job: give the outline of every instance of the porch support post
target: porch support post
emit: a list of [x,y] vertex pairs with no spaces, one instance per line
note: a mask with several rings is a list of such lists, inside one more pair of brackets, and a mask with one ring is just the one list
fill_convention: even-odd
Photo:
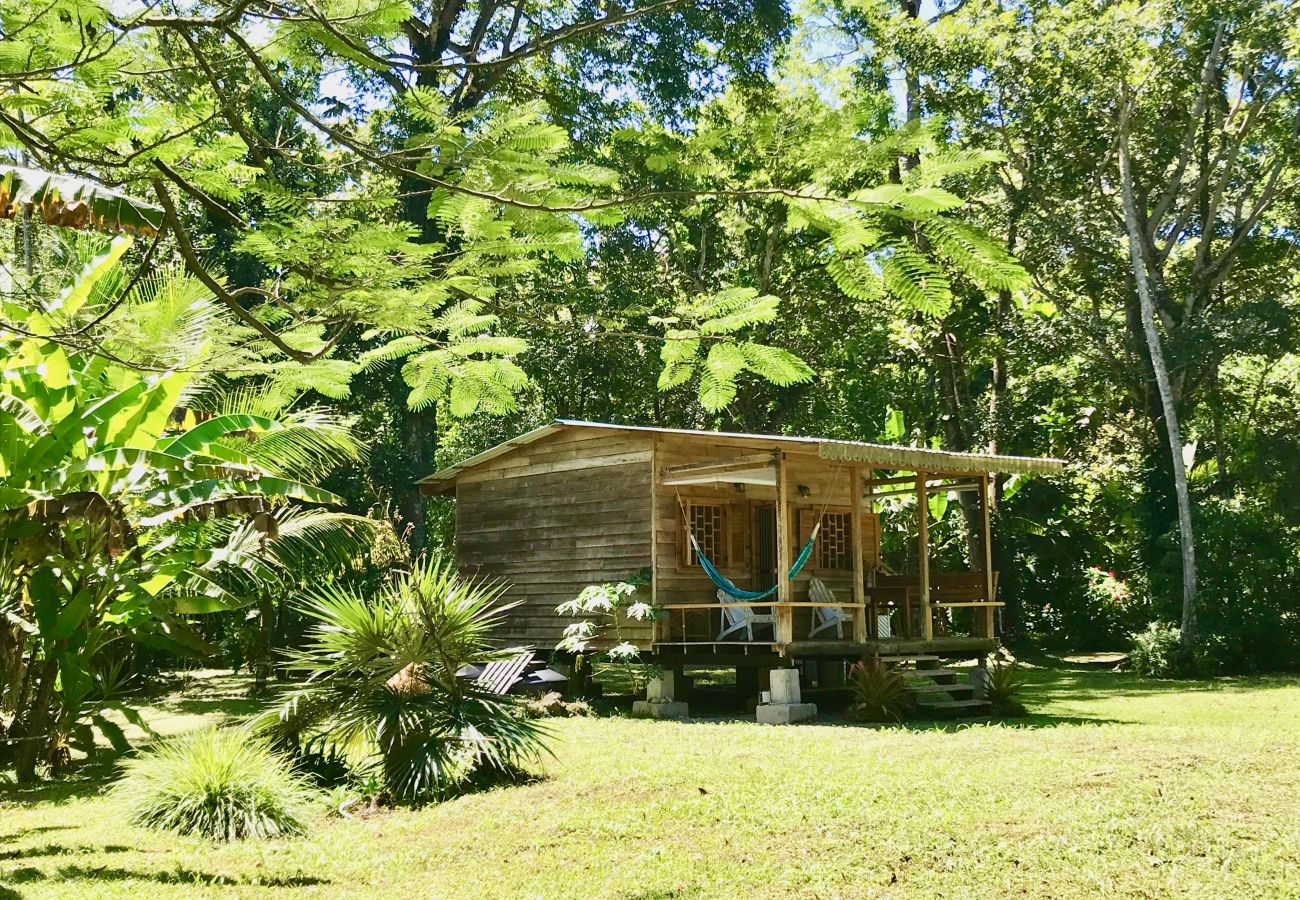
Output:
[[930,596],[929,561],[929,534],[927,476],[925,472],[916,472],[918,539],[918,564],[920,599],[922,622],[922,638],[926,641],[933,640],[933,626]]
[[[650,514],[651,529],[650,604],[657,610],[659,602],[658,580],[659,554],[658,528],[659,524],[659,481],[660,477],[657,463],[659,439],[659,435],[653,434],[651,442]],[[671,624],[665,615],[662,628],[658,617],[651,619],[651,643],[670,640]]]
[[[985,601],[990,603],[996,600],[996,583],[992,560],[991,529],[991,480],[987,474],[980,477],[981,492],[982,527],[983,569],[985,576]],[[982,633],[978,636],[990,638],[994,637],[994,609],[991,605],[981,609],[982,615],[976,618],[982,623]]]
[[793,642],[793,610],[788,604],[792,601],[791,586],[788,571],[792,560],[789,527],[789,517],[788,475],[785,454],[778,452],[775,456],[776,480],[776,499],[777,603],[774,607],[775,623],[774,631],[777,644],[785,645]]
[[863,518],[863,486],[860,466],[850,466],[851,525],[853,566],[853,586],[852,595],[855,606],[853,617],[853,642],[864,643],[868,637],[865,605],[865,580]]

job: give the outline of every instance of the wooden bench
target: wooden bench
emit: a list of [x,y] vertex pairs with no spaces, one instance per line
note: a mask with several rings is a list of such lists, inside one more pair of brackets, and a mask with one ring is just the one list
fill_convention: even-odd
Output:
[[[898,575],[879,573],[874,586],[867,586],[865,590],[868,603],[868,624],[873,639],[879,638],[876,617],[879,612],[901,611],[903,619],[903,637],[920,637],[919,630],[913,631],[913,621],[920,622],[920,580],[918,575]],[[993,572],[993,597],[987,597],[987,585],[984,572],[954,572],[950,573],[930,573],[930,604],[932,610],[955,608],[988,608],[1005,605],[996,601],[998,574]]]

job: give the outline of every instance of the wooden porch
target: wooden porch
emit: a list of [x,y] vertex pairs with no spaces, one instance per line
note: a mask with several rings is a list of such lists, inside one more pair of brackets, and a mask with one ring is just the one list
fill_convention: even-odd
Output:
[[[708,509],[719,493],[742,493],[748,503],[772,507],[774,596],[752,601],[713,597],[714,584],[703,582],[693,598],[662,597],[653,585],[659,616],[650,650],[665,659],[781,657],[848,658],[923,653],[979,656],[996,649],[997,574],[991,564],[991,475],[1000,468],[998,458],[907,448],[822,441],[813,454],[786,449],[733,455],[709,454],[710,458],[656,466],[654,492],[658,506],[681,507],[674,542],[678,571],[690,555],[686,548],[693,528],[711,520],[696,513],[695,496],[703,487],[713,491],[701,501]],[[981,554],[971,571],[935,572],[931,564],[929,498],[939,492],[973,492],[979,509]],[[905,495],[915,498],[916,517],[916,571],[908,574],[888,573],[881,560],[878,504]],[[845,564],[832,599],[811,597],[811,578],[790,578],[790,568],[811,516],[820,507],[819,528],[828,510],[835,510],[836,524],[818,539],[847,545],[839,556],[822,548],[812,577],[826,576],[833,563]],[[723,610],[744,610],[761,619],[760,633],[721,640]],[[730,545],[750,541],[745,560],[760,560],[753,532],[744,539],[728,535]],[[843,620],[829,637],[830,626],[818,626],[830,609]],[[658,583],[667,555],[656,545],[654,581]],[[762,588],[760,565],[751,565],[751,586]],[[672,460],[680,456],[663,451],[665,439],[660,437],[655,453]],[[722,556],[721,544],[715,540],[712,550]],[[731,568],[744,576],[743,565]]]

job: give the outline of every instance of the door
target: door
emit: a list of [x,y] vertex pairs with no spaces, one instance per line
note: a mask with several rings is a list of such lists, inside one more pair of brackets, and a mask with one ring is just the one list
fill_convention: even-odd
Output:
[[754,578],[755,588],[760,591],[766,590],[776,584],[777,574],[776,512],[774,504],[762,504],[754,507],[754,554]]

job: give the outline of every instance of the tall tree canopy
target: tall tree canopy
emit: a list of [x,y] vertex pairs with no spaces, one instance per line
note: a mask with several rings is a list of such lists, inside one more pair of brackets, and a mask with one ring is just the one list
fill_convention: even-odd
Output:
[[[291,398],[307,393],[353,413],[374,443],[368,462],[326,482],[358,508],[389,504],[421,547],[438,544],[443,508],[428,521],[414,478],[555,413],[644,423],[776,429],[1072,457],[1076,476],[1057,484],[998,483],[1002,542],[996,549],[1013,631],[1111,644],[1151,618],[1182,619],[1190,644],[1195,612],[1228,666],[1300,649],[1300,510],[1284,486],[1298,476],[1296,252],[1300,129],[1295,12],[1286,1],[813,0],[794,7],[771,0],[652,0],[623,4],[441,0],[427,3],[247,2],[128,4],[67,0],[37,7],[0,0],[0,137],[16,166],[91,180],[144,205],[98,224],[145,234],[126,258],[139,268],[175,260],[224,307],[219,377]],[[52,221],[72,209],[13,176],[0,189],[6,216]],[[43,297],[40,266],[61,258],[47,229],[23,250],[37,264],[0,285],[16,304]],[[935,526],[941,560],[973,554],[980,535],[954,511]],[[1093,590],[1090,569],[1113,570],[1133,588],[1122,610]],[[51,340],[93,351],[95,303]],[[1199,599],[1180,587],[1198,550]],[[1240,566],[1241,547],[1254,547],[1255,566]]]

